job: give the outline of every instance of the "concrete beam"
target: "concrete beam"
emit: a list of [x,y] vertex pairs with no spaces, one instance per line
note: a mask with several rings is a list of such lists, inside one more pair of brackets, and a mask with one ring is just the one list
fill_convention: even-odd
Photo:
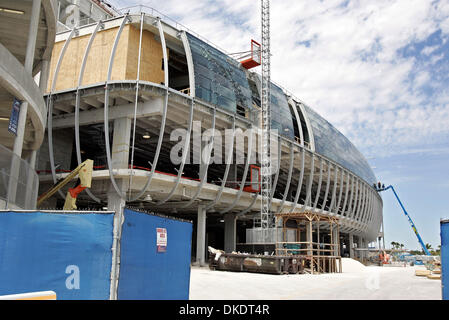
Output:
[[[137,103],[137,117],[144,117],[161,114],[163,105],[162,99],[156,99],[143,103]],[[80,126],[104,122],[104,109],[99,109],[84,111],[80,112]],[[109,107],[109,119],[113,120],[121,118],[132,118],[134,114],[134,103],[111,107]],[[75,122],[75,115],[73,113],[54,117],[53,122],[53,130],[59,129],[73,127]]]

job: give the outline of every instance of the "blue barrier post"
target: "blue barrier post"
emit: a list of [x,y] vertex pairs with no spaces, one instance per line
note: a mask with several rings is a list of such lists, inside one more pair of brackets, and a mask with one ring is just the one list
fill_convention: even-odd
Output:
[[443,300],[449,300],[449,220],[442,220],[440,224],[441,228],[441,259],[442,281],[442,296]]

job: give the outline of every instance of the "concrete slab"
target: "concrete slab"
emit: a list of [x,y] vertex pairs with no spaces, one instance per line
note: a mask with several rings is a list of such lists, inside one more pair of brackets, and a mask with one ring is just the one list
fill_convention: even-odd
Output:
[[374,266],[351,272],[345,272],[340,274],[302,275],[274,275],[250,273],[242,273],[218,271],[212,271],[207,268],[191,267],[190,300],[216,300],[220,299],[227,300],[245,300],[249,299],[262,300],[282,300],[286,299],[297,300],[424,300],[441,300],[441,281],[415,276],[415,270],[424,267],[403,267],[387,268]]

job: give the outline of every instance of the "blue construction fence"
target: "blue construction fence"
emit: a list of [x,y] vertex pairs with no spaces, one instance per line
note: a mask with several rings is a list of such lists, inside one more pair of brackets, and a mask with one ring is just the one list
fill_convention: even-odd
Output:
[[441,262],[442,284],[442,296],[443,300],[449,300],[449,220],[442,220],[440,224],[441,230]]
[[[35,211],[31,212],[13,211],[0,211],[0,295],[6,295],[40,291],[55,291],[59,300],[106,300],[110,298],[111,290],[111,273],[113,262],[114,212],[91,212]],[[117,294],[118,299],[168,299],[189,299],[191,238],[192,236],[192,223],[133,210],[125,209],[120,240],[120,267]]]

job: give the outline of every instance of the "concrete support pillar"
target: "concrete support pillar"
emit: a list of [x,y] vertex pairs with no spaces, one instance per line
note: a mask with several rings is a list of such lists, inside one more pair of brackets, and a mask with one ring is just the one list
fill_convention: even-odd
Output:
[[[114,218],[114,248],[113,265],[111,277],[114,281],[111,287],[111,299],[117,299],[117,281],[120,270],[120,242],[122,226],[124,219],[124,208],[126,205],[126,201],[121,198],[111,183],[108,192],[108,210],[115,211]],[[112,167],[115,169],[124,169],[128,168],[129,154],[129,148],[131,129],[131,119],[127,118],[122,118],[114,120],[114,129],[112,145]],[[128,184],[126,179],[116,179],[116,182],[123,195],[128,191]]]
[[[363,248],[362,239],[360,236],[357,239],[357,248],[360,249],[362,249]],[[361,258],[362,260],[363,256],[363,252],[360,250],[358,252],[359,258]]]
[[224,244],[224,248],[225,252],[230,253],[236,250],[236,224],[237,218],[235,214],[225,214],[224,217],[225,224],[224,237],[225,235]]
[[349,235],[349,254],[350,258],[354,258],[354,236],[351,232]]
[[197,225],[197,238],[196,259],[196,263],[201,266],[205,266],[205,262],[206,240],[206,211],[204,206],[199,206],[198,208]]
[[114,128],[112,150],[112,167],[115,169],[128,169],[129,163],[129,152],[130,146],[131,128],[132,122],[130,118],[120,118],[114,120]]

